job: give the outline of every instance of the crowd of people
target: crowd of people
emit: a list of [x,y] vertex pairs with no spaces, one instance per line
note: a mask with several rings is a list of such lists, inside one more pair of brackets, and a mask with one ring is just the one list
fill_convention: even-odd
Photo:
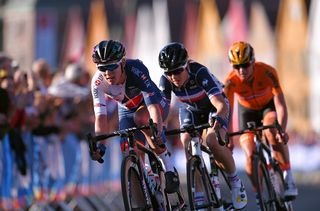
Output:
[[[1,189],[0,198],[1,208],[6,210],[29,206],[35,201],[49,201],[64,200],[79,194],[84,195],[105,190],[105,182],[116,178],[117,173],[110,171],[111,162],[105,162],[103,168],[97,163],[89,160],[99,160],[104,156],[111,156],[111,147],[106,148],[101,143],[95,151],[90,151],[85,140],[86,134],[94,131],[96,135],[143,124],[150,117],[155,121],[158,134],[155,141],[146,130],[137,135],[136,139],[148,144],[162,159],[166,169],[166,188],[168,192],[175,192],[179,187],[179,177],[169,152],[174,152],[174,147],[185,148],[190,140],[186,133],[177,139],[168,141],[163,132],[164,127],[178,127],[189,124],[201,124],[209,121],[212,127],[206,134],[206,142],[227,174],[232,187],[234,208],[241,209],[245,207],[247,202],[246,190],[237,174],[236,164],[232,154],[233,142],[227,147],[218,145],[213,131],[218,128],[223,138],[230,129],[231,116],[233,111],[233,96],[236,92],[239,96],[239,112],[240,128],[245,127],[245,122],[254,120],[259,125],[262,119],[266,124],[277,119],[284,130],[285,141],[270,130],[267,135],[275,149],[275,156],[279,161],[285,173],[288,184],[288,194],[297,195],[291,171],[288,147],[282,143],[289,140],[286,132],[287,114],[284,97],[275,69],[269,65],[255,61],[254,51],[251,45],[245,42],[237,42],[230,48],[228,57],[232,68],[223,85],[212,73],[213,71],[188,57],[188,53],[182,43],[169,43],[159,52],[159,66],[164,71],[159,86],[151,80],[149,71],[141,60],[126,58],[126,50],[122,43],[114,40],[103,40],[94,47],[92,58],[97,70],[92,79],[86,70],[78,64],[70,63],[60,71],[54,71],[44,59],[36,59],[28,70],[19,66],[18,62],[4,53],[0,53],[0,141],[0,173]],[[252,136],[242,136],[239,143],[243,149],[247,159],[246,169],[248,176],[252,176],[251,160]],[[178,112],[170,106],[171,92],[181,101]],[[125,151],[126,143],[121,139],[114,142],[121,158],[121,151]],[[211,123],[213,116],[217,121]],[[253,188],[255,183],[252,179]]]
[[[36,201],[45,201],[50,202],[58,200],[65,200],[68,196],[77,194],[86,195],[93,191],[100,191],[109,176],[109,180],[113,175],[107,171],[100,171],[98,165],[91,161],[87,144],[85,140],[86,133],[93,131],[94,120],[91,96],[89,87],[90,81],[90,76],[83,67],[73,63],[68,64],[63,70],[55,72],[44,59],[35,60],[30,68],[20,67],[16,61],[2,52],[0,58],[0,92],[1,96],[0,113],[0,174],[1,188],[0,197],[1,209],[9,210],[29,206]],[[111,115],[116,116],[117,105],[110,100],[108,111]],[[118,121],[114,121],[115,128]]]

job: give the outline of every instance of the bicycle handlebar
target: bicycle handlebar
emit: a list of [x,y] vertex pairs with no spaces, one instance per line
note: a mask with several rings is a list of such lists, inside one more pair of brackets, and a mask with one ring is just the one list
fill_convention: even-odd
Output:
[[[206,129],[211,127],[209,123],[204,123],[206,124],[196,125],[198,126],[192,125],[188,125],[178,129],[176,129],[165,131],[165,135],[175,135],[181,133],[187,133],[191,134],[198,130]],[[228,140],[227,138],[224,140],[223,141],[217,128],[215,131],[215,134],[218,140],[218,143],[222,146],[227,145],[229,141]]]
[[[152,140],[156,140],[157,131],[152,119],[149,119],[149,121],[148,125],[144,125],[139,127],[133,127],[125,129],[112,132],[112,133],[93,136],[91,133],[87,134],[87,139],[89,147],[90,153],[96,152],[98,148],[96,144],[100,141],[105,140],[109,138],[117,136],[124,137],[128,137],[132,135],[133,135],[134,132],[139,131],[146,129],[150,129],[152,132]],[[99,163],[103,163],[104,161],[101,157],[98,161]]]
[[[94,142],[98,142],[112,137],[118,136],[123,137],[127,137],[131,134],[132,134],[137,131],[140,131],[145,129],[149,129],[152,127],[149,125],[145,125],[138,127],[134,127],[121,130],[115,131],[109,134],[104,134],[95,136],[91,136],[90,140]],[[88,139],[88,134],[87,137]]]
[[266,129],[276,128],[277,129],[279,134],[280,134],[281,139],[283,139],[283,130],[281,126],[278,122],[276,120],[274,124],[260,126],[258,127],[252,126],[252,125],[247,128],[248,129],[240,130],[235,132],[227,133],[228,138],[234,136],[241,135],[245,133],[249,133],[262,131]]

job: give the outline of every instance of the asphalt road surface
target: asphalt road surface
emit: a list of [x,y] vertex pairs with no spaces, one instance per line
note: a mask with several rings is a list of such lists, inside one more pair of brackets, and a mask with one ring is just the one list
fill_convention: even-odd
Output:
[[[124,210],[122,198],[120,190],[110,190],[106,195],[98,196],[93,196],[86,198],[80,197],[72,199],[69,202],[48,205],[44,204],[37,204],[33,206],[29,209],[30,211],[37,210],[64,210],[69,211],[73,210],[82,211],[93,211],[97,210],[106,211],[115,211],[119,210],[120,211]],[[320,211],[320,183],[308,183],[308,181],[304,181],[302,182],[298,182],[297,184],[299,191],[299,195],[295,201],[294,200],[293,206],[295,211]],[[250,211],[256,211],[255,196],[251,190],[250,185],[248,180],[244,174],[240,174],[240,178],[241,177],[246,187],[248,196],[248,206],[243,210]],[[187,202],[187,192],[186,185],[182,177],[181,179],[182,183],[182,189],[184,193],[184,196]]]

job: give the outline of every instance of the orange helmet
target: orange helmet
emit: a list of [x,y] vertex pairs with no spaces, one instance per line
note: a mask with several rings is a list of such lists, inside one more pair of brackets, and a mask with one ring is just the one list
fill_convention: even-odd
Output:
[[237,41],[239,42],[234,42],[230,48],[229,47],[228,56],[229,60],[232,65],[239,65],[247,63],[253,60],[254,60],[254,51],[251,45],[248,43],[241,41]]

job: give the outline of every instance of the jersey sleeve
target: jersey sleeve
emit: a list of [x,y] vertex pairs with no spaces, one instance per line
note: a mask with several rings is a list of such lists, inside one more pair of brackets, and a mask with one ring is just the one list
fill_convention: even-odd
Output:
[[230,75],[229,75],[225,78],[224,83],[224,88],[223,90],[230,104],[231,107],[231,111],[233,109],[234,105],[234,98],[235,93],[234,86],[235,86],[230,77]]
[[270,67],[265,70],[266,77],[270,80],[270,82],[272,89],[272,93],[273,95],[277,95],[282,93],[282,89],[280,85],[279,79],[277,73],[275,69],[269,66]]
[[214,96],[222,94],[222,88],[223,84],[212,74],[208,71],[208,69],[204,67],[201,67],[196,74],[196,80],[199,86],[200,86],[205,90],[207,94],[209,99],[210,99]]
[[136,84],[137,86],[141,91],[143,95],[146,105],[155,104],[156,104],[160,103],[161,99],[160,100],[161,95],[159,95],[160,91],[156,85],[152,80],[149,74],[149,72],[146,66],[141,62],[139,62],[139,64],[135,67],[131,67],[133,68],[134,76],[137,79],[128,79],[131,80],[136,80]]
[[159,86],[160,91],[162,91],[167,101],[170,102],[171,100],[172,86],[168,79],[163,75],[162,75],[160,79]]
[[107,115],[107,110],[106,99],[105,95],[103,91],[103,83],[102,85],[103,80],[102,75],[97,72],[93,77],[91,81],[91,92],[93,100],[93,104],[94,112],[95,116],[104,114]]

